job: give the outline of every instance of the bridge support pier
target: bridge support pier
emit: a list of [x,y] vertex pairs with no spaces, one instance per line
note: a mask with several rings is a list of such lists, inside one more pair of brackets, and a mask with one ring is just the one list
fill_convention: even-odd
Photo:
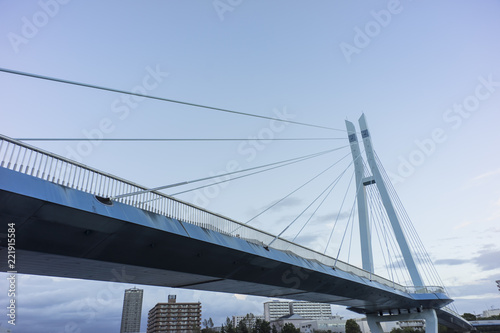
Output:
[[384,333],[380,322],[404,321],[421,320],[425,320],[425,333],[438,333],[438,321],[436,313],[434,309],[424,309],[420,311],[422,312],[404,314],[390,315],[381,316],[374,314],[369,314],[366,316],[368,325],[370,329],[371,333]]

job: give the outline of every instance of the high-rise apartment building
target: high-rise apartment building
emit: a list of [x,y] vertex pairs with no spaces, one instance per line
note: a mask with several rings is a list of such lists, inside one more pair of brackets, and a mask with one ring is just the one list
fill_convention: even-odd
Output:
[[176,295],[168,295],[168,303],[158,303],[148,312],[148,320],[147,333],[165,333],[169,332],[184,333],[190,333],[198,331],[201,329],[201,303],[176,303]]
[[120,333],[140,333],[140,325],[142,309],[143,293],[142,289],[133,288],[125,290],[123,306],[121,326]]
[[265,302],[264,305],[264,317],[266,321],[272,321],[277,319],[291,314],[289,302],[273,301],[269,302]]
[[332,318],[331,308],[329,304],[322,303],[304,302],[287,302],[273,301],[264,303],[264,316],[266,321],[271,321],[275,320],[284,316],[295,314],[299,315],[304,318],[317,320],[328,319]]

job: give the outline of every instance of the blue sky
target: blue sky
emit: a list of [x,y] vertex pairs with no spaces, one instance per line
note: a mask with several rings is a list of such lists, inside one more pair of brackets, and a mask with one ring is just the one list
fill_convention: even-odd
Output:
[[[273,117],[283,113],[291,120],[344,129],[344,118],[356,122],[362,111],[366,114],[377,151],[442,278],[450,290],[460,312],[478,312],[491,307],[500,307],[500,296],[494,281],[500,279],[498,240],[500,236],[500,156],[496,153],[500,138],[500,84],[499,3],[495,1],[373,1],[369,3],[282,1],[67,1],[57,0],[27,1],[0,0],[0,67],[125,90],[145,88],[152,95]],[[150,100],[128,101],[122,95],[1,73],[0,133],[15,138],[40,137],[80,137],[102,133],[105,138],[141,137],[188,138],[250,138],[271,133],[276,137],[344,137],[346,133],[294,125],[275,127],[268,121]],[[347,140],[290,142],[274,141],[253,145],[251,139],[243,142],[110,143],[34,142],[36,146],[80,160],[88,165],[150,187],[208,176],[226,170],[228,162],[235,161],[243,169],[347,145]],[[82,332],[104,332],[119,328],[123,290],[131,285],[29,276],[19,276],[20,305],[18,332],[26,332],[37,322],[43,332],[63,332],[73,321]],[[244,222],[269,204],[274,202],[350,151],[346,147],[339,152],[272,173],[231,183],[213,192],[191,192],[178,197]],[[262,298],[145,287],[144,313],[172,292],[184,301],[203,301],[203,314],[219,323],[227,316],[262,312]],[[287,207],[258,220],[255,225],[271,232],[278,232],[347,165],[343,164],[289,202]],[[318,212],[325,222],[314,221],[302,241],[319,249],[325,245],[324,226],[330,227],[344,189],[335,194],[329,208]],[[348,316],[352,314],[337,306],[334,311]]]

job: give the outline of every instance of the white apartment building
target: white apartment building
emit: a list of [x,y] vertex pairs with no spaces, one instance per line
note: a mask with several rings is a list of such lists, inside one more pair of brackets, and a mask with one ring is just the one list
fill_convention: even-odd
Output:
[[266,321],[270,322],[275,320],[284,316],[290,315],[291,314],[290,309],[289,302],[273,301],[271,302],[265,302],[264,305],[264,317]]
[[270,322],[278,319],[284,316],[295,314],[299,315],[304,318],[317,320],[330,319],[332,318],[331,307],[329,304],[308,302],[290,302],[273,301],[264,303],[264,316],[265,320]]
[[321,303],[305,302],[290,302],[290,312],[293,314],[297,314],[305,318],[316,320],[331,319],[332,317],[331,307],[330,304]]

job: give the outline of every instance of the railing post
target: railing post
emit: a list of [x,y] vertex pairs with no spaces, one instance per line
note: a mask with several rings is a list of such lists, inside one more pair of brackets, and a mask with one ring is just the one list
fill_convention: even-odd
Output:
[[10,158],[9,157],[9,161],[7,167],[9,170],[10,168],[10,166],[13,159],[13,157],[15,150],[16,146],[14,144],[13,146]]
[[[5,140],[1,140],[0,143],[0,153],[1,153],[4,142],[6,142]],[[0,160],[0,165],[3,166],[3,160],[4,159]]]
[[[58,168],[59,161],[57,158],[56,161],[54,168],[54,171],[52,175],[52,182],[55,182],[56,177],[57,173],[57,166]],[[59,183],[59,179],[58,179],[56,183]]]
[[31,158],[33,154],[33,150],[31,150],[30,153],[27,164],[26,165],[25,172],[23,173],[28,174],[29,166],[30,166]]
[[36,166],[39,154],[36,152],[35,151],[35,156],[32,167],[30,175],[34,176],[33,175],[35,171]]
[[25,159],[27,153],[27,149],[25,147],[23,156],[20,162],[20,165],[19,172],[23,173],[22,172],[23,166],[23,163]]
[[7,144],[5,150],[4,156],[2,160],[2,164],[1,165],[2,167],[8,163],[7,160],[7,156],[9,148],[11,144],[12,143],[7,142]]

